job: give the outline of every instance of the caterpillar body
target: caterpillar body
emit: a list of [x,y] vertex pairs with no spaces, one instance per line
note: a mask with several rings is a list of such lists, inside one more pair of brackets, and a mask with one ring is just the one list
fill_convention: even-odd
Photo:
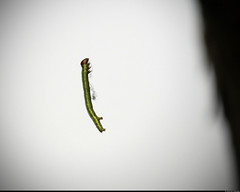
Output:
[[90,59],[86,58],[85,59],[81,61],[82,71],[82,79],[84,94],[86,108],[88,112],[89,115],[100,132],[106,131],[105,130],[105,128],[103,128],[101,122],[99,121],[103,119],[102,117],[98,117],[95,112],[93,108],[92,102],[91,99],[90,89],[88,75],[91,71],[90,70],[91,67],[90,66],[89,60]]

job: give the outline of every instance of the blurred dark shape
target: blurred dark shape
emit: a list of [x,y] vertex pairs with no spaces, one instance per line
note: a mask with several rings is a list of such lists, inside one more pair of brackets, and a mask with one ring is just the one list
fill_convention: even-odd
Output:
[[240,10],[239,1],[227,0],[199,0],[201,8],[203,20],[204,28],[205,29],[204,33],[205,41],[207,52],[209,58],[209,62],[215,73],[217,90],[219,98],[223,106],[225,116],[229,124],[235,156],[236,157],[238,180],[238,188],[240,185],[239,179],[240,177]]

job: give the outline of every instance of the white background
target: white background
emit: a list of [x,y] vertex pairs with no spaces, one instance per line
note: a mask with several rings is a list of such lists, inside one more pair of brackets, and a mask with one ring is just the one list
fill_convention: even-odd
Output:
[[[137,1],[124,0],[48,1],[8,1],[0,1],[1,44],[0,49],[0,155],[0,189],[181,189],[232,189],[236,187],[234,165],[228,131],[220,109],[215,98],[214,78],[206,63],[206,57],[202,40],[202,24],[199,7],[196,1],[184,0],[159,1],[155,0]],[[107,130],[103,133],[99,132],[88,115],[85,107],[82,86],[80,61],[89,56],[93,69],[90,80],[97,94],[97,100],[92,103],[98,116],[103,116],[102,124]]]

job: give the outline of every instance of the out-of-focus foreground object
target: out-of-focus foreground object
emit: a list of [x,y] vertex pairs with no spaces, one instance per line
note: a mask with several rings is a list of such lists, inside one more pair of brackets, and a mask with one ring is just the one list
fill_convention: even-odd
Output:
[[202,12],[203,20],[205,41],[209,62],[215,73],[218,97],[223,106],[224,113],[229,124],[232,143],[236,159],[238,178],[238,186],[240,186],[239,177],[240,179],[240,27],[240,4],[238,1],[226,0],[214,0],[210,1],[204,0],[199,0]]

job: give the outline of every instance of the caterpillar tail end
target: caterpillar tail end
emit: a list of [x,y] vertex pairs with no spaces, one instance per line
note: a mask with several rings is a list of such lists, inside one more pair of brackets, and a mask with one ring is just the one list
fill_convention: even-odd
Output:
[[99,130],[101,133],[107,130],[105,128],[101,128],[103,129]]

